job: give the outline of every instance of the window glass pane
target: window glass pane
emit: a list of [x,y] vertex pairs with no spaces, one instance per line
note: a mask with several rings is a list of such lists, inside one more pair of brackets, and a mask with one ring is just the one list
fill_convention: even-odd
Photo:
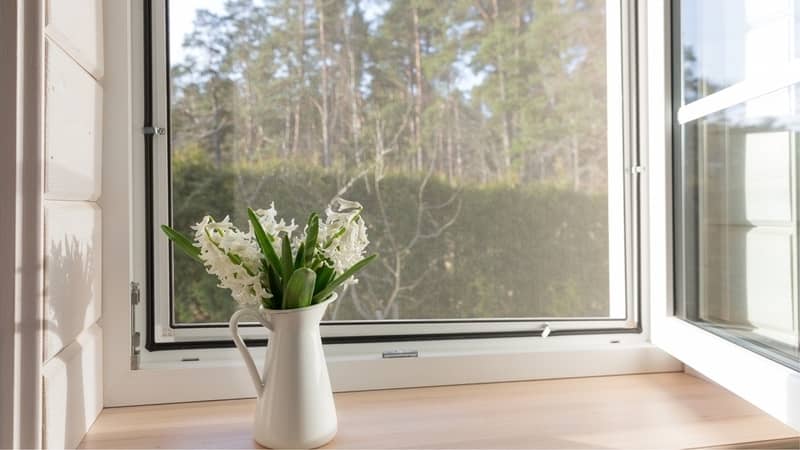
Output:
[[[734,106],[687,123],[678,129],[674,177],[675,187],[675,209],[676,314],[699,325],[790,365],[797,366],[800,347],[798,293],[798,226],[797,201],[800,190],[797,179],[798,159],[798,86],[791,86],[756,98],[747,99]],[[779,46],[786,43],[785,35],[766,42]]]
[[798,35],[796,31],[800,15],[796,0],[681,0],[680,5],[680,28],[683,74],[683,104],[688,103],[725,88],[745,79],[757,78],[767,75],[798,57]]
[[[303,223],[310,210],[322,211],[335,195],[363,203],[371,242],[369,249],[380,256],[328,311],[327,320],[439,319],[549,317],[609,317],[609,266],[605,0],[476,2],[470,1],[303,0],[169,1],[171,205],[174,225],[184,232],[205,213],[246,225],[246,206],[265,207],[274,201],[280,216]],[[174,320],[180,324],[226,321],[236,305],[198,265],[177,252],[173,260]]]

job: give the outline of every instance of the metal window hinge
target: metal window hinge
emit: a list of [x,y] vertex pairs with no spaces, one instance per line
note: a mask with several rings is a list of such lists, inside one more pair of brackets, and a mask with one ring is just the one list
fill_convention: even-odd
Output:
[[135,306],[139,304],[141,299],[140,294],[139,282],[131,282],[131,294],[130,292],[131,304],[133,306]]
[[157,127],[147,126],[148,127],[143,127],[142,132],[146,135],[165,135],[166,133],[166,128],[161,127]]
[[130,282],[130,310],[131,350],[130,361],[132,370],[138,370],[140,365],[140,359],[141,337],[140,333],[136,329],[136,307],[141,301],[141,292],[138,282]]

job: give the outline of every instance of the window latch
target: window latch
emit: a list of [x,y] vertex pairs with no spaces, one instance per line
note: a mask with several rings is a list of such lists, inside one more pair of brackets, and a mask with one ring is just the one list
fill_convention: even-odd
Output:
[[630,170],[633,175],[639,175],[645,172],[645,167],[641,165],[634,165],[636,166],[632,166]]
[[545,323],[543,328],[542,330],[541,337],[544,338],[548,337],[552,331],[550,325],[547,323]]
[[142,129],[143,134],[148,135],[165,135],[166,133],[166,128],[160,127],[147,126]]

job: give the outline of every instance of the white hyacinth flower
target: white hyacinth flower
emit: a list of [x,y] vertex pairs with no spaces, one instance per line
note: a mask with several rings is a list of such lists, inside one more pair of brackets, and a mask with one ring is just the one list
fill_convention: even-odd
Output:
[[[215,275],[219,281],[218,287],[230,290],[232,298],[242,307],[257,306],[273,296],[262,283],[265,278],[264,256],[257,240],[251,223],[247,232],[240,230],[232,224],[229,217],[217,222],[211,216],[206,216],[192,228],[195,232],[194,246],[200,250],[199,256],[209,274]],[[317,265],[321,261],[333,269],[335,275],[340,275],[362,260],[368,242],[365,223],[360,215],[363,208],[359,203],[336,198],[326,210],[325,221],[320,220],[316,248],[305,250],[312,253],[308,259]],[[296,255],[300,245],[306,242],[307,226],[302,236],[292,236],[298,227],[293,220],[288,224],[283,219],[279,220],[273,203],[269,208],[253,211],[277,254],[281,255],[283,236],[287,237],[292,248],[292,254]],[[345,286],[356,283],[356,279],[352,277],[345,282]]]
[[209,216],[205,216],[201,222],[194,226],[196,246],[200,249],[200,257],[203,261],[208,273],[216,276],[219,281],[219,287],[229,289],[234,300],[242,306],[257,306],[263,298],[267,298],[271,296],[262,286],[260,280],[260,250],[249,233],[244,233],[234,227],[227,216],[222,222],[216,222]]
[[[254,211],[258,219],[266,234],[278,239],[281,233],[285,233],[291,240],[292,233],[298,228],[293,219],[289,225],[287,225],[284,219],[277,220],[277,213],[273,202],[268,209],[259,209]],[[251,236],[252,234],[252,223],[250,228]]]
[[[266,234],[272,237],[273,246],[277,254],[281,255],[282,247],[282,234],[284,234],[292,240],[292,233],[298,228],[293,218],[288,226],[284,219],[277,220],[277,213],[273,202],[268,209],[259,209],[254,211],[260,223]],[[293,241],[293,250],[296,250],[299,243]],[[253,236],[252,224],[250,224],[250,236]]]
[[[326,210],[326,220],[320,223],[319,240],[322,246],[321,251],[324,257],[330,261],[336,274],[341,274],[358,262],[364,257],[364,251],[369,242],[366,233],[366,225],[360,215],[363,209],[362,205],[357,202],[346,200],[336,197]],[[345,286],[354,284],[358,281],[354,276],[345,282]]]

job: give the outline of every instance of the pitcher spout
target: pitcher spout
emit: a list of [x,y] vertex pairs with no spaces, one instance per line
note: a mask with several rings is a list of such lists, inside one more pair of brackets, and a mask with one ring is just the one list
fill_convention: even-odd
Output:
[[322,302],[303,308],[275,310],[276,309],[261,309],[265,312],[265,317],[271,324],[273,328],[269,328],[274,334],[279,328],[288,327],[305,327],[316,328],[320,323],[329,305],[337,299],[337,294],[334,293]]

